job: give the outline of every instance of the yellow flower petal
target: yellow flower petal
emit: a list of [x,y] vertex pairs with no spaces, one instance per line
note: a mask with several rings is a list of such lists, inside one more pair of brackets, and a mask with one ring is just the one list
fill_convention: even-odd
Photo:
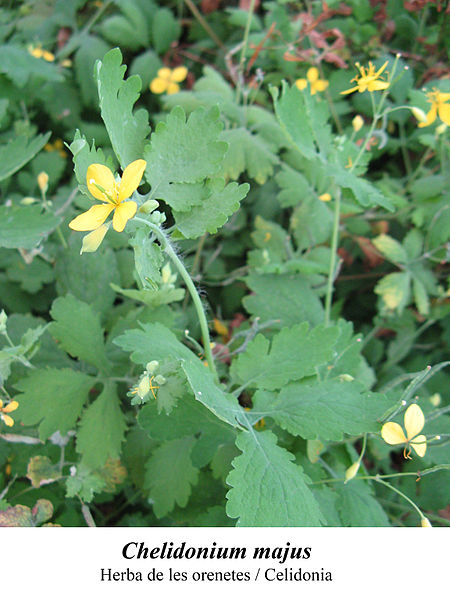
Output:
[[171,74],[170,78],[172,82],[180,82],[184,80],[187,76],[188,72],[187,68],[183,66],[179,66],[174,69]]
[[307,80],[311,83],[312,83],[316,82],[319,78],[319,72],[317,68],[316,67],[312,67],[308,69],[306,76]]
[[297,79],[295,82],[296,87],[300,90],[304,90],[307,86],[308,83],[306,79],[300,78],[301,79]]
[[344,91],[340,92],[340,94],[348,94],[353,93],[353,92],[358,90],[359,88],[359,86],[356,86],[354,87]]
[[[388,64],[388,61],[386,61],[382,66],[376,73],[376,77],[379,77],[381,74],[385,69]],[[369,63],[370,65],[372,64],[370,63]]]
[[3,406],[3,402],[0,398],[0,412]]
[[85,236],[82,241],[82,247],[80,253],[81,255],[85,252],[95,252],[98,248],[103,240],[109,228],[109,225],[102,224],[101,226],[96,229]]
[[16,401],[11,401],[6,407],[2,409],[2,412],[5,413],[9,413],[17,409],[19,405],[20,404]]
[[151,83],[150,84],[150,89],[153,93],[157,94],[161,94],[165,92],[167,88],[169,82],[165,79],[158,77],[154,79],[153,79]]
[[410,444],[411,446],[420,457],[422,457],[425,455],[427,447],[426,439],[426,435],[419,435],[414,438],[414,439]]
[[413,439],[423,428],[425,423],[425,419],[422,410],[418,404],[413,404],[408,407],[405,413],[404,418],[404,422],[408,440]]
[[394,422],[388,422],[383,425],[381,431],[381,435],[384,441],[389,444],[394,445],[408,442],[400,425]]
[[146,161],[140,159],[134,161],[127,166],[124,171],[121,180],[119,190],[118,202],[121,203],[132,195],[139,185],[142,179],[143,174],[146,167]]
[[113,218],[113,228],[118,232],[122,232],[125,227],[126,223],[135,215],[137,210],[137,203],[133,201],[123,202],[124,203],[119,204],[115,210]]
[[324,91],[328,86],[329,84],[329,82],[325,80],[318,80],[314,83],[313,87],[315,91],[320,92]]
[[94,205],[87,211],[78,216],[69,223],[70,228],[77,231],[90,231],[95,230],[102,225],[111,212],[115,209],[115,204],[104,204],[102,205]]
[[170,82],[167,87],[167,94],[170,95],[178,93],[180,89],[179,85],[176,83]]
[[[110,202],[106,193],[114,200],[116,196],[116,183],[113,174],[109,168],[104,165],[95,163],[88,166],[86,177],[87,185],[89,191],[94,198],[106,202]],[[97,184],[105,190],[106,194],[100,191],[95,184]]]
[[11,427],[14,425],[14,421],[11,417],[7,415],[1,414],[0,416],[1,418],[7,426]]
[[160,69],[159,69],[157,73],[157,77],[163,79],[170,82],[172,71],[170,68],[164,67]]
[[370,92],[375,91],[387,89],[389,87],[389,83],[388,82],[378,81],[370,81],[372,82],[368,82],[367,88]]
[[446,125],[450,126],[450,104],[441,104],[439,107],[438,111],[439,117]]

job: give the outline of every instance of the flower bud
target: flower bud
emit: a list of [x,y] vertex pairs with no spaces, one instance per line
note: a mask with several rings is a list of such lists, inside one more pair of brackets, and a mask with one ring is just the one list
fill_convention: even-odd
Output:
[[149,214],[151,213],[159,207],[159,203],[155,200],[153,199],[149,199],[151,200],[147,200],[140,208],[139,211],[145,213],[145,214]]
[[0,313],[0,334],[2,334],[6,332],[6,328],[7,318],[8,318],[4,310],[2,308],[2,310]]
[[441,395],[438,393],[436,393],[429,397],[430,404],[431,403],[434,407],[438,407],[441,404],[442,400]]
[[42,193],[46,193],[47,189],[48,189],[48,183],[49,177],[47,173],[43,171],[37,176],[37,179],[38,185]]
[[36,199],[32,197],[27,197],[29,196],[25,197],[21,200],[21,204],[27,206],[32,204],[36,202]]
[[345,484],[349,481],[355,477],[360,467],[360,461],[358,460],[349,467],[346,471],[344,484]]
[[429,520],[425,517],[424,516],[421,520],[421,527],[432,527],[432,526]]
[[158,368],[159,366],[159,362],[155,360],[154,360],[147,363],[146,368],[147,372],[152,375]]
[[348,374],[343,374],[339,375],[340,382],[350,382],[354,380],[354,377]]
[[442,134],[446,131],[447,127],[447,124],[445,123],[441,123],[436,129],[435,131],[437,135],[441,135]]
[[360,115],[356,115],[353,119],[352,121],[352,125],[355,132],[357,132],[362,128],[364,124],[364,120],[363,119]]
[[329,193],[324,193],[319,196],[319,200],[324,201],[322,202],[327,202],[331,201],[332,197]]
[[162,375],[160,374],[155,377],[155,382],[159,385],[164,385],[166,382],[166,378]]
[[426,122],[427,118],[425,112],[421,109],[417,107],[411,107],[410,109],[414,116],[420,123],[425,122]]

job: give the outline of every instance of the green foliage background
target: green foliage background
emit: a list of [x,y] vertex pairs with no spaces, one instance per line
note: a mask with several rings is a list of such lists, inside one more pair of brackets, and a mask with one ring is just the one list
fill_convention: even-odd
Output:
[[[261,2],[250,12],[240,3],[197,3],[193,14],[189,2],[27,0],[0,7],[0,310],[0,399],[19,402],[12,428],[0,421],[0,526],[417,526],[424,516],[436,527],[450,524],[448,353],[450,334],[448,271],[450,216],[448,197],[448,134],[439,118],[429,127],[419,128],[410,108],[430,109],[423,87],[449,93],[447,12],[437,1],[415,7],[397,0],[375,7],[367,0],[330,1],[325,12],[321,2]],[[85,183],[88,165],[99,162],[118,172],[142,157],[147,163],[143,181],[133,198],[142,209],[121,234],[110,229],[97,252],[80,254],[81,235],[68,229],[68,222],[94,203]],[[388,446],[380,436],[381,424],[392,419],[402,424],[405,407],[414,401],[423,409],[428,446],[424,458],[403,459],[403,447]],[[340,95],[351,85],[355,62],[388,64],[386,73],[396,73],[384,98],[384,112],[373,129],[371,93]],[[161,67],[187,66],[188,76],[176,94],[153,95],[148,88]],[[317,95],[294,86],[316,64],[329,87]],[[179,260],[202,296],[193,301]],[[363,456],[357,477],[346,482],[346,470]],[[53,61],[31,55],[33,47],[53,52]],[[355,131],[351,121],[357,113],[364,119],[363,129]],[[199,303],[206,314],[208,335],[199,319]],[[38,185],[41,172],[48,173],[48,186]]]

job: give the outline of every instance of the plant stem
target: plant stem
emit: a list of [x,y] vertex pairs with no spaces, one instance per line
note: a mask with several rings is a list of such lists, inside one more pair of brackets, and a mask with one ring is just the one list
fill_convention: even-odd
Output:
[[328,326],[330,321],[330,316],[332,299],[334,278],[336,262],[336,257],[339,235],[340,210],[341,190],[340,188],[336,188],[335,199],[334,218],[331,247],[331,253],[328,277],[325,305],[325,325]]
[[244,69],[245,55],[247,49],[248,43],[249,34],[254,11],[255,7],[255,0],[251,0],[250,6],[248,12],[248,16],[245,28],[242,46],[239,64],[238,71],[238,79],[236,93],[236,103],[239,103],[242,90],[242,81]]
[[380,483],[399,495],[414,507],[414,508],[418,513],[421,519],[425,519],[425,516],[416,504],[407,496],[404,493],[397,489],[393,486],[380,478],[376,476],[373,480],[379,483]]
[[170,242],[161,229],[156,225],[146,220],[135,216],[135,220],[146,224],[161,244],[162,249],[170,258],[176,267],[187,287],[192,297],[197,314],[202,335],[204,354],[207,361],[208,367],[217,380],[218,378],[210,343],[209,330],[205,313],[200,297],[194,284],[189,274],[181,260],[178,257]]

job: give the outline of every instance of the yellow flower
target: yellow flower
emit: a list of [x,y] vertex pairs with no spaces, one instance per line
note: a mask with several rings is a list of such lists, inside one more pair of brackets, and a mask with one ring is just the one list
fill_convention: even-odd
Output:
[[178,83],[182,82],[186,78],[188,71],[186,67],[180,66],[172,70],[172,69],[165,67],[158,70],[156,79],[155,77],[150,84],[150,89],[153,93],[158,94],[167,93],[168,95],[177,93],[180,89]]
[[319,79],[319,72],[316,67],[312,67],[307,70],[306,79],[301,78],[296,80],[295,84],[299,90],[304,90],[307,86],[309,81],[311,91],[311,95],[324,91],[328,86],[329,82],[325,80]]
[[450,105],[448,102],[450,99],[450,93],[442,93],[435,89],[427,94],[428,102],[431,102],[431,108],[426,116],[426,120],[419,119],[418,127],[422,128],[428,126],[434,122],[439,115],[440,120],[448,126],[450,126]]
[[394,422],[388,422],[384,424],[381,430],[381,435],[385,442],[392,445],[401,444],[405,444],[404,455],[405,458],[410,458],[410,451],[406,454],[407,447],[411,446],[421,458],[425,455],[427,446],[425,435],[418,435],[424,426],[425,420],[422,410],[417,404],[412,404],[407,409],[404,416],[404,424],[406,431],[406,435],[400,425]]
[[370,62],[368,68],[363,67],[358,63],[355,64],[361,74],[352,79],[351,82],[356,82],[356,86],[347,90],[341,92],[341,94],[348,94],[357,91],[361,93],[365,92],[367,90],[371,92],[379,90],[383,90],[389,88],[389,83],[380,79],[381,74],[385,69],[389,61],[386,61],[378,71],[375,70],[375,66]]
[[[113,174],[109,168],[100,164],[92,164],[88,167],[86,176],[88,190],[94,197],[104,203],[95,205],[86,212],[78,216],[69,223],[70,228],[77,231],[97,231],[103,224],[113,210],[114,212],[112,224],[115,231],[122,232],[128,220],[134,217],[138,205],[133,201],[125,201],[130,197],[140,184],[146,165],[146,161],[140,159],[130,163],[125,169],[121,179],[117,183]],[[107,231],[103,229],[98,232],[100,239],[96,249]],[[84,251],[94,251],[86,249]]]
[[352,125],[355,132],[357,132],[363,127],[364,123],[364,121],[361,115],[357,115],[353,118],[352,123]]
[[14,420],[10,417],[8,413],[12,412],[18,408],[19,404],[17,401],[12,401],[7,405],[3,408],[3,402],[4,401],[0,400],[0,417],[4,422],[7,426],[12,427],[14,424]]
[[30,45],[29,47],[28,45],[28,52],[33,56],[38,59],[42,58],[47,61],[52,63],[55,59],[55,58],[54,54],[48,51],[41,48],[40,45],[36,47],[34,47]]

